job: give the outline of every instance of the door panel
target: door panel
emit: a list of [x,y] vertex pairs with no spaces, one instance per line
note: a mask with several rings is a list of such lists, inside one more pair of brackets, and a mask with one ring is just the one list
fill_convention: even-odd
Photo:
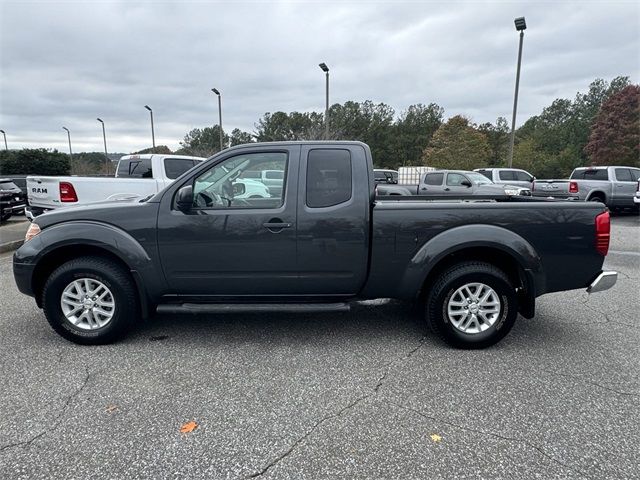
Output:
[[[172,293],[193,295],[248,296],[289,294],[296,289],[296,259],[293,253],[296,249],[296,211],[297,183],[300,146],[292,146],[284,148],[265,148],[264,152],[232,153],[224,157],[211,168],[199,173],[182,185],[193,185],[195,206],[186,213],[174,207],[170,208],[171,199],[164,198],[158,221],[158,244],[165,274]],[[283,156],[286,160],[283,197],[263,198],[247,198],[246,179],[241,178],[243,169],[249,170],[281,168],[278,163]],[[246,163],[242,155],[249,159]]]
[[621,206],[633,206],[633,197],[636,191],[637,183],[634,179],[635,176],[630,168],[615,168],[615,173],[616,181],[614,182],[612,187],[614,204]]
[[368,264],[370,200],[367,158],[364,149],[359,146],[337,146],[303,146],[301,152],[301,166],[299,174],[299,192],[297,217],[299,290],[309,295],[353,295],[360,291],[366,280]]

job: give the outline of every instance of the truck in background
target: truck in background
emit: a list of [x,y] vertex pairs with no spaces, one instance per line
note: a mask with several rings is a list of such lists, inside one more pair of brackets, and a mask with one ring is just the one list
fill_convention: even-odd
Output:
[[171,155],[145,154],[141,155],[126,155],[121,158],[116,169],[115,177],[46,176],[28,176],[26,180],[27,186],[28,206],[25,213],[30,220],[47,211],[63,207],[81,205],[104,201],[131,201],[150,196],[160,191],[189,169],[205,160],[204,158],[191,156]]

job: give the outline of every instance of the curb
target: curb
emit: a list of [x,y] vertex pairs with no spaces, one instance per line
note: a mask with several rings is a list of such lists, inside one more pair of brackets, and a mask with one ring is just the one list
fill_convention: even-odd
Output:
[[18,249],[24,242],[24,240],[17,240],[9,242],[1,244],[0,245],[0,253],[4,253],[12,251]]

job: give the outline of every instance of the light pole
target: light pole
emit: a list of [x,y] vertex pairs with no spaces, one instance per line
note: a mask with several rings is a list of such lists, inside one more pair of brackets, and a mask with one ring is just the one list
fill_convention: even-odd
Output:
[[69,150],[70,154],[71,166],[73,166],[73,161],[71,144],[70,133],[69,129],[67,127],[63,126],[62,129],[66,131],[68,136]]
[[222,116],[221,99],[221,93],[216,88],[212,88],[211,90],[218,98],[219,121],[219,128],[220,144],[220,148],[221,152],[224,149],[223,142]]
[[326,77],[326,89],[325,110],[325,139],[329,139],[329,68],[324,62],[319,64],[319,66],[324,73],[325,71]]
[[145,104],[144,108],[148,110],[150,113],[151,124],[152,138],[153,153],[155,153],[155,139],[154,126],[153,113],[152,108]]
[[105,162],[107,176],[109,173],[109,159],[107,151],[106,134],[104,121],[101,118],[97,118],[97,121],[101,122],[103,134],[104,147],[105,155]]
[[522,52],[524,32],[526,28],[526,22],[524,17],[519,17],[514,20],[516,30],[520,32],[516,79],[513,110],[511,134],[510,139],[508,157],[508,167],[511,168],[513,161],[513,154],[515,135],[515,128],[517,107],[519,84]]
[[4,138],[5,150],[8,150],[7,144],[6,135],[5,131],[0,129],[0,133],[2,133]]

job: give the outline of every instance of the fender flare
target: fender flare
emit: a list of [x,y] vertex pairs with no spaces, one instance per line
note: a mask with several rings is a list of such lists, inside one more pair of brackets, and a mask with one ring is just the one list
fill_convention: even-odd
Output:
[[418,294],[428,276],[439,262],[451,254],[475,247],[491,248],[502,251],[511,257],[524,271],[527,282],[527,288],[535,290],[531,294],[535,297],[544,293],[546,282],[542,262],[534,247],[521,236],[505,228],[492,225],[473,224],[456,227],[445,231],[437,235],[425,243],[416,253],[408,264],[404,275],[401,281],[400,291],[410,291]]
[[605,204],[609,201],[609,197],[604,191],[600,190],[590,190],[586,198],[586,201],[590,201],[591,198],[596,195],[599,196],[603,197]]
[[146,316],[150,293],[162,291],[165,287],[164,275],[155,266],[151,258],[138,241],[125,231],[111,224],[89,221],[70,221],[49,226],[43,229],[41,233],[21,247],[16,253],[16,262],[34,264],[34,273],[45,258],[49,258],[62,248],[77,246],[87,246],[96,248],[106,251],[121,260],[128,268],[137,287],[142,309],[143,316]]

